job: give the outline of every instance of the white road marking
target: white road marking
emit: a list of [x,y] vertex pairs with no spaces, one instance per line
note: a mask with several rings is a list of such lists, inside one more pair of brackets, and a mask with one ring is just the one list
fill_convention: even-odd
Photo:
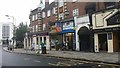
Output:
[[57,65],[52,63],[48,63],[48,64],[53,66],[57,66]]
[[34,62],[39,63],[42,61],[36,60],[34,60]]
[[24,58],[24,60],[30,60],[30,58]]

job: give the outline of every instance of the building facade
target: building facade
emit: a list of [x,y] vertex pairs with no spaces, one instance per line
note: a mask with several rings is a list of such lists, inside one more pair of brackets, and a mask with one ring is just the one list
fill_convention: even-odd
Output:
[[[87,51],[92,51],[99,52],[99,44],[97,40],[98,40],[98,34],[100,33],[102,33],[98,30],[104,28],[109,28],[111,25],[108,27],[104,24],[101,24],[105,21],[102,21],[102,18],[107,17],[107,16],[111,18],[111,16],[114,16],[114,14],[119,15],[119,11],[118,13],[117,9],[113,9],[113,15],[109,16],[110,15],[106,15],[111,12],[110,8],[113,8],[113,5],[119,6],[120,3],[105,2],[78,2],[78,0],[73,1],[71,2],[67,2],[67,0],[61,0],[55,1],[50,4],[49,5],[49,0],[46,0],[45,5],[43,4],[42,0],[40,0],[40,4],[39,4],[38,8],[35,9],[31,11],[29,18],[30,18],[30,25],[28,33],[27,32],[24,41],[24,48],[31,48],[31,47],[33,43],[35,44],[35,48],[40,48],[37,46],[41,44],[42,41],[45,44],[46,48],[51,50],[52,48],[57,50],[62,49],[62,48],[65,44],[68,48],[67,50]],[[100,36],[100,40],[102,40],[101,37],[107,37],[108,33],[110,37],[113,33],[110,34],[108,31],[106,36],[103,31],[103,35],[99,35]],[[105,45],[105,49],[108,50],[109,49],[111,53],[114,50],[110,49],[112,46],[108,48],[106,49],[106,47]],[[116,44],[115,43],[116,47],[113,48],[117,48],[117,46],[119,44]],[[110,22],[109,18],[108,18],[104,20],[108,20]],[[116,34],[117,36],[117,33],[114,33],[114,35]],[[108,41],[108,39],[104,38],[105,39]],[[108,44],[111,45],[111,42]],[[102,11],[105,10],[106,8],[106,11]],[[118,26],[117,23],[116,26]],[[101,21],[102,23],[100,23]],[[116,38],[115,36],[114,38]]]
[[107,3],[105,3],[104,4],[108,6],[105,7],[106,9],[96,12],[92,15],[92,21],[94,36],[94,51],[97,52],[102,52],[100,51],[104,52],[105,51],[110,53],[115,52],[119,52],[120,50],[120,41],[119,43],[120,39],[120,34],[119,36],[120,26],[119,28],[120,22],[119,20],[120,16],[120,10],[118,2],[117,4],[113,3],[108,3],[110,5],[107,5]]
[[13,43],[13,38],[12,40],[13,36],[13,30],[14,28],[12,23],[10,22],[1,22],[0,25],[0,30],[1,28],[0,33],[0,45],[7,44],[7,39],[8,41],[8,42],[11,46]]
[[50,47],[50,41],[49,34],[50,26],[49,25],[53,23],[51,22],[55,22],[56,18],[55,20],[55,4],[53,1],[50,5],[49,2],[49,0],[47,0],[45,1],[45,5],[44,5],[42,0],[40,0],[40,2],[39,6],[35,9],[31,11],[30,15],[29,19],[30,17],[30,25],[28,33],[26,33],[24,40],[24,48],[31,48],[32,44],[35,44],[35,49],[39,48],[40,44],[43,43],[44,43],[44,44],[49,51]]

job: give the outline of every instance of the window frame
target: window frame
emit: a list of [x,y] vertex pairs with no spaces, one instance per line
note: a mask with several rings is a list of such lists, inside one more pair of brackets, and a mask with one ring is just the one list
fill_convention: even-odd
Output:
[[43,12],[42,13],[42,18],[45,18],[47,16],[45,14],[47,13]]
[[64,3],[64,1],[63,0],[59,0],[58,5],[58,7],[63,7]]
[[56,14],[56,9],[57,8],[53,7],[53,13],[51,14]]
[[79,9],[77,8],[76,7],[73,11],[73,16],[78,16],[79,14]]
[[51,14],[49,9],[47,12],[47,17],[50,17]]

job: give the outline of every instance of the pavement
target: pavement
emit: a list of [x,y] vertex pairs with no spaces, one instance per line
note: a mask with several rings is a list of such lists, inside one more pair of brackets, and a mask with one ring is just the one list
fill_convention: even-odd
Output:
[[120,53],[116,52],[112,53],[102,52],[97,53],[91,52],[82,52],[78,51],[80,52],[76,51],[52,51],[54,50],[50,51],[48,49],[47,54],[40,54],[42,53],[38,54],[35,52],[37,51],[33,51],[22,49],[14,49],[14,51],[11,51],[6,48],[8,47],[5,47],[2,49],[8,52],[11,52],[25,54],[34,55],[39,55],[37,56],[42,55],[52,57],[62,58],[69,59],[84,60],[84,61],[97,62],[105,63],[116,64],[120,64]]

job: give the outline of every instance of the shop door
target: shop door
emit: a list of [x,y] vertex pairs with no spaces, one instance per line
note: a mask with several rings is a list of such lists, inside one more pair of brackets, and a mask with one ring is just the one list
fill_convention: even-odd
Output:
[[73,42],[74,38],[73,40],[73,35],[69,36],[64,37],[66,38],[66,42],[68,42],[68,50],[73,50]]
[[107,38],[107,34],[98,34],[99,47],[99,50],[102,51],[108,51],[108,47]]
[[89,35],[81,35],[79,36],[80,42],[80,50],[83,51],[89,51],[90,49],[89,43],[90,45],[89,41],[90,37],[89,39]]
[[90,32],[88,28],[86,27],[81,27],[78,32],[79,38],[79,43],[80,51],[90,51]]

